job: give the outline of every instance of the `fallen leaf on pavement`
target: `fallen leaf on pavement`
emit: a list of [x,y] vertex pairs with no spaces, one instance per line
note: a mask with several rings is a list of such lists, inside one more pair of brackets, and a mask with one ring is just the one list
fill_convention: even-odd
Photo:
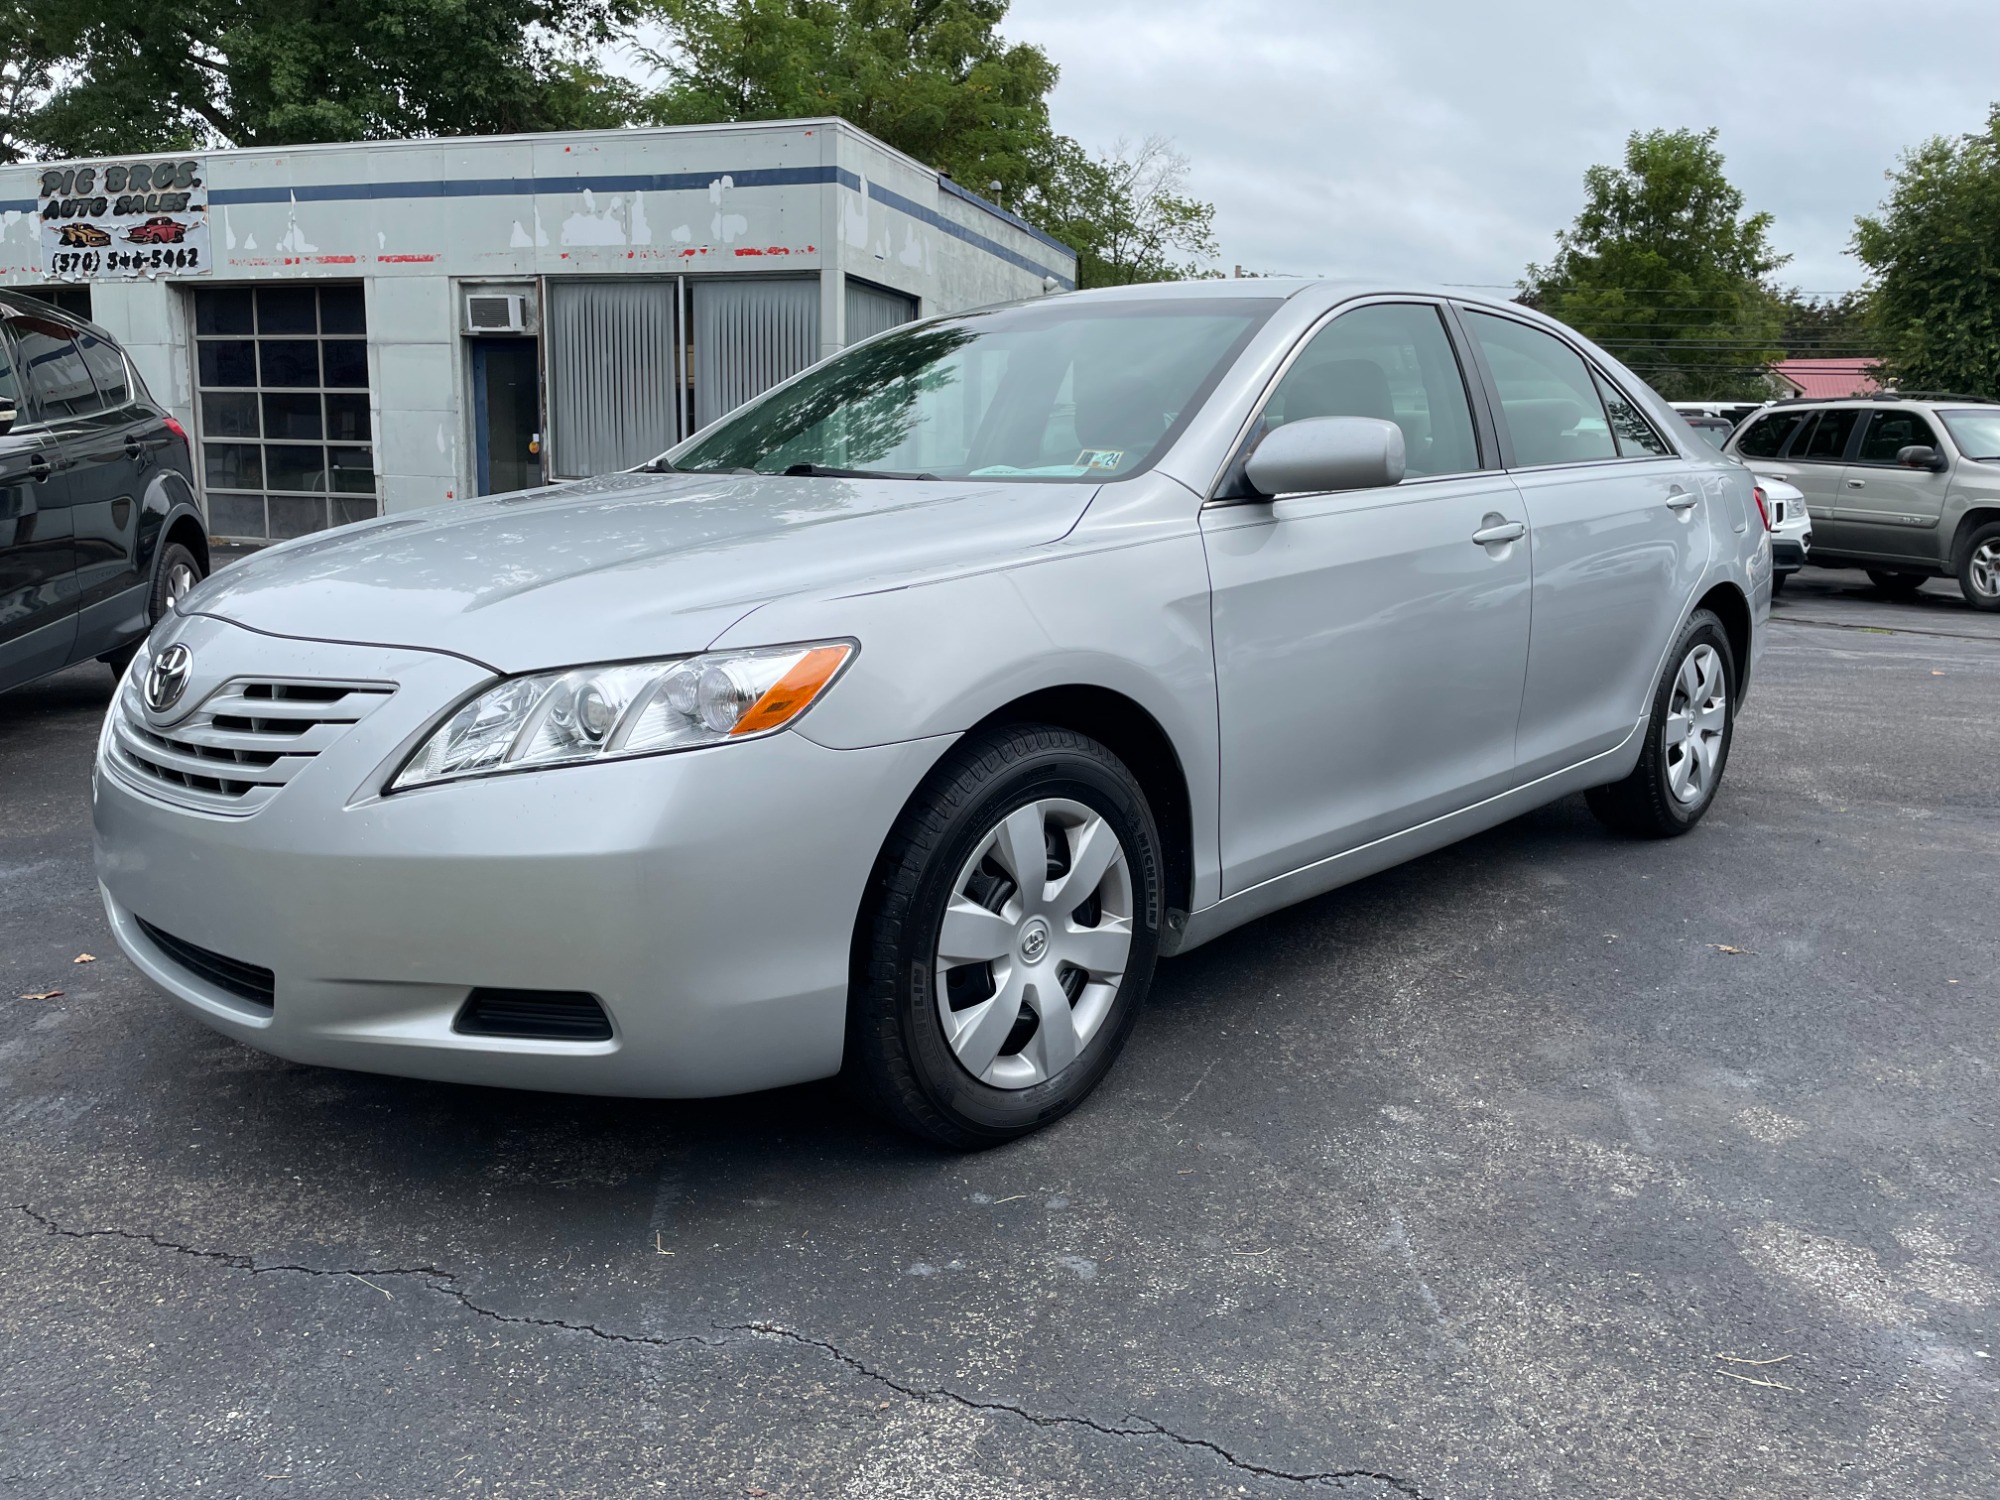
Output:
[[62,997],[64,992],[58,989],[20,994],[19,999],[26,1000],[48,1000]]
[[94,963],[96,959],[94,955],[85,952],[80,954],[72,960],[73,964],[79,964]]
[[1743,955],[1750,951],[1740,947],[1728,944],[1712,944],[1713,949],[1727,955]]

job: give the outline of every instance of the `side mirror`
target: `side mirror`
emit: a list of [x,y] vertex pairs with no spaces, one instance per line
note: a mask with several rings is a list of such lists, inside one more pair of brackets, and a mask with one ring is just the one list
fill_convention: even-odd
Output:
[[1939,451],[1928,445],[1911,445],[1900,449],[1897,454],[1898,465],[1935,472],[1943,472],[1948,466],[1948,462]]
[[1394,422],[1368,417],[1336,416],[1304,419],[1285,424],[1266,434],[1245,463],[1245,476],[1256,491],[1265,496],[1377,488],[1398,485],[1406,474],[1406,452],[1402,429]]
[[10,398],[0,397],[0,436],[10,431],[17,419],[18,413],[16,403]]

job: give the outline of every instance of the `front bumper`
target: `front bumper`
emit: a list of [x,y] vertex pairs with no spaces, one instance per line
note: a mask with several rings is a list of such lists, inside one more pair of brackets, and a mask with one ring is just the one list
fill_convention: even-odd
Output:
[[1773,536],[1772,541],[1773,566],[1776,573],[1784,574],[1796,571],[1805,565],[1808,559],[1808,546],[1801,541]]
[[[489,674],[456,657],[269,638],[212,620],[178,621],[174,632],[219,679],[235,672],[394,680],[398,690],[247,817],[173,807],[100,762],[93,779],[96,861],[108,919],[123,950],[153,982],[214,1029],[293,1061],[443,1080],[573,1092],[667,1097],[728,1094],[829,1076],[840,1067],[853,925],[873,860],[897,814],[948,738],[842,752],[793,735],[645,759],[507,775],[383,796],[375,790],[439,712]],[[570,1042],[459,1035],[452,1023],[472,987],[588,991],[612,1020],[610,1041]],[[176,939],[274,973],[268,1009],[215,986],[148,938],[137,918]]]

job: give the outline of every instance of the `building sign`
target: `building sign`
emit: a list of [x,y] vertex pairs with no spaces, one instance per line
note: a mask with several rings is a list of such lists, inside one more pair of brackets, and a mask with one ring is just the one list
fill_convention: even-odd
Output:
[[197,158],[157,161],[123,161],[45,169],[39,173],[38,206],[44,274],[68,280],[147,277],[207,272],[211,268],[205,162]]

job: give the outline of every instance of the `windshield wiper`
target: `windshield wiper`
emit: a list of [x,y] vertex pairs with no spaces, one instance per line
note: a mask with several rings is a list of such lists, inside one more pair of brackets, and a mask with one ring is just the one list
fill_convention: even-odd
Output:
[[832,467],[811,463],[796,463],[781,471],[787,477],[873,478],[924,481],[936,481],[938,476],[926,472],[886,471]]

